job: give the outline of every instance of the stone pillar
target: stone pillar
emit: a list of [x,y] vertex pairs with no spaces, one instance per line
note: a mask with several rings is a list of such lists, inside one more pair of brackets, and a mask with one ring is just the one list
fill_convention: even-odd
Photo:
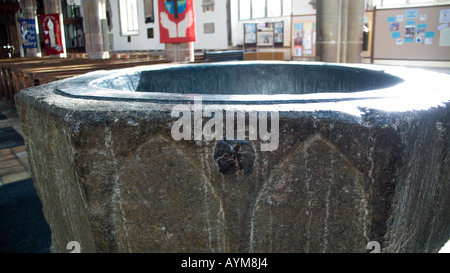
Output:
[[362,59],[363,28],[364,20],[364,0],[317,0],[317,55],[320,61],[327,62],[352,63],[360,63]]
[[166,55],[166,59],[171,62],[193,62],[195,61],[194,52],[194,44],[193,42],[189,42],[187,43],[166,43],[165,46]]
[[84,20],[85,42],[86,51],[89,59],[105,59],[109,58],[109,45],[107,25],[106,12],[106,5],[104,0],[83,0]]
[[43,0],[44,6],[44,10],[45,14],[51,14],[62,13],[61,5],[61,1],[59,0]]
[[[21,0],[20,3],[20,7],[22,11],[23,17],[23,19],[31,19],[36,20],[36,8],[37,8],[36,4],[36,0]],[[23,54],[27,57],[40,57],[41,55],[39,43],[39,37],[36,33],[38,41],[38,43],[37,48],[29,48],[25,49],[25,54]],[[38,22],[36,22],[36,32],[38,29]]]

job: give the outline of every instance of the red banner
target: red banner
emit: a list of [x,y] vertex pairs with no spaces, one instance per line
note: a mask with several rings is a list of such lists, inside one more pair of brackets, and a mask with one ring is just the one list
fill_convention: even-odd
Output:
[[64,53],[63,45],[62,40],[60,15],[58,14],[48,14],[41,16],[41,24],[43,32],[43,37],[45,45],[46,55],[55,55],[59,54]]
[[192,42],[196,41],[195,22],[194,7],[193,0],[158,0],[160,33],[160,43],[179,43]]

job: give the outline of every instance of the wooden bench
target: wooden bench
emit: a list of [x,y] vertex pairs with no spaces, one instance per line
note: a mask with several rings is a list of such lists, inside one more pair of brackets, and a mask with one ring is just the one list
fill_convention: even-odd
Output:
[[109,70],[125,68],[133,67],[137,65],[152,65],[166,63],[166,61],[164,60],[139,59],[139,61],[132,61],[128,60],[125,62],[112,62],[105,63],[89,66],[65,66],[61,67],[38,70],[26,71],[28,80],[28,87],[35,86],[48,83],[53,81],[87,73],[99,70]]
[[93,71],[100,70],[109,70],[136,66],[141,65],[151,65],[167,62],[161,56],[151,56],[147,58],[121,59],[98,59],[94,60],[85,58],[36,58],[28,59],[24,58],[0,62],[1,70],[1,99],[14,102],[14,95],[22,89],[50,82],[54,80],[82,74]]
[[24,58],[2,59],[0,61],[0,71],[1,75],[0,80],[0,98],[7,101],[12,99],[11,98],[14,94],[13,90],[14,86],[13,79],[11,72],[12,70],[11,68],[17,65],[22,64],[31,65],[37,63],[41,63],[49,59],[47,57],[41,58],[35,57],[33,58]]
[[[5,59],[0,60],[0,68],[1,73],[0,78],[0,98],[14,104],[14,95],[23,89],[79,75],[98,70],[110,70],[145,65],[150,65],[166,63],[165,56],[160,52],[144,52],[117,52],[111,53],[111,59],[88,59],[85,53],[74,55],[70,58],[59,58],[43,57],[27,58]],[[195,62],[198,63],[214,61],[209,58],[205,58],[204,52],[195,54]],[[221,58],[226,57],[235,59],[236,55],[240,59],[243,52],[230,52],[230,54],[222,53]]]
[[7,78],[9,83],[8,91],[11,95],[10,99],[13,101],[14,94],[18,93],[21,89],[31,86],[28,84],[29,80],[26,71],[34,69],[40,69],[43,67],[57,66],[61,64],[64,59],[56,58],[51,58],[43,60],[36,62],[29,63],[27,62],[19,63],[6,67]]
[[284,60],[284,53],[282,52],[246,52],[244,55],[244,60],[248,61],[253,60]]
[[110,52],[110,58],[113,59],[157,59],[161,60],[165,59],[165,54],[159,51],[154,52],[148,51],[130,51],[132,52],[124,51],[118,51],[114,52]]
[[244,59],[244,51],[242,50],[234,50],[232,51],[221,51],[209,52],[205,52],[204,57],[207,60],[214,61],[212,62],[232,61],[240,61]]

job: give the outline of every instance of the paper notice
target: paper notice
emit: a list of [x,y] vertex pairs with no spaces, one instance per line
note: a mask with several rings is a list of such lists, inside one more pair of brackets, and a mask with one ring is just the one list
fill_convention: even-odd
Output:
[[440,13],[439,23],[450,23],[450,9],[444,9],[446,10],[441,10]]
[[450,28],[446,28],[440,32],[440,37],[439,46],[450,46]]
[[440,31],[441,31],[449,27],[449,24],[442,24],[440,25],[436,28]]
[[306,22],[304,25],[304,29],[305,31],[309,31],[313,29],[313,23],[311,22]]

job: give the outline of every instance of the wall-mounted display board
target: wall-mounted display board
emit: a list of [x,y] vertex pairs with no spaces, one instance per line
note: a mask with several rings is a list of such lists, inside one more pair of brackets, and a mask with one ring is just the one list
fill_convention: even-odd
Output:
[[247,49],[251,48],[262,47],[283,47],[284,39],[284,24],[281,20],[281,22],[275,22],[253,23],[244,23],[244,45]]
[[244,26],[244,44],[245,48],[251,48],[256,47],[257,43],[257,24],[255,23],[245,23]]
[[262,23],[258,24],[257,28],[257,46],[272,47],[274,46],[274,31],[273,24],[272,22],[268,22],[266,23]]
[[291,39],[292,43],[291,48],[292,52],[291,53],[292,59],[303,59],[308,58],[313,59],[316,55],[316,18],[315,14],[310,16],[293,16],[291,22]]
[[374,59],[416,60],[437,61],[450,61],[450,5],[439,5],[437,6],[375,10],[375,26],[373,56]]
[[274,22],[273,24],[274,34],[274,46],[277,47],[283,47],[284,45],[284,22],[282,21],[278,22]]
[[284,60],[284,53],[278,51],[274,48],[284,48],[284,21],[279,22],[271,22],[249,23],[244,23],[244,60]]

